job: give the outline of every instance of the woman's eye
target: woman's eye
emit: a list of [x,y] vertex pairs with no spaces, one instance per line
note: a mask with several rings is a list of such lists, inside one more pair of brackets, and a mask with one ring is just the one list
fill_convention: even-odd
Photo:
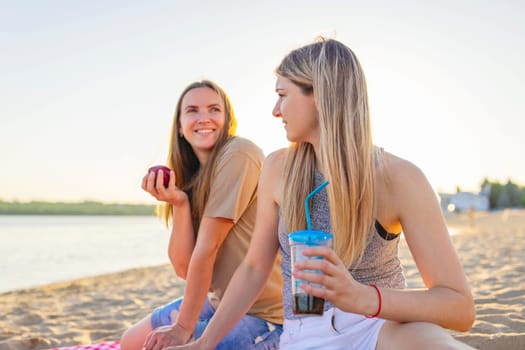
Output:
[[218,108],[212,108],[211,111],[214,112],[220,112],[220,109]]

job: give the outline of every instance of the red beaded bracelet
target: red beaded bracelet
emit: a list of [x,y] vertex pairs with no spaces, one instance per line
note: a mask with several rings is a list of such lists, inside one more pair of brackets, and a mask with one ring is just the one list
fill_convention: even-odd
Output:
[[378,287],[374,284],[370,284],[370,286],[374,288],[376,290],[378,297],[378,308],[375,314],[373,315],[366,315],[367,318],[374,318],[378,316],[379,316],[380,313],[382,308],[382,296],[380,291]]

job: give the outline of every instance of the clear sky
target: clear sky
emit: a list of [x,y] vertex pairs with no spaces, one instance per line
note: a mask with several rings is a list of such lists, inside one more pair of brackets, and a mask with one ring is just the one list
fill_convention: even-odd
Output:
[[420,166],[436,191],[454,191],[456,186],[476,192],[483,178],[505,182],[510,179],[525,186],[525,19],[524,1],[388,1],[319,0],[210,1],[0,1],[0,200],[90,200],[153,203],[153,198],[140,189],[140,181],[149,165],[164,163],[174,107],[181,90],[192,81],[207,78],[218,82],[231,97],[239,120],[238,133],[257,142],[266,154],[287,144],[282,123],[270,114],[276,98],[274,68],[287,52],[322,35],[341,40],[353,49],[363,65],[368,82],[375,143]]

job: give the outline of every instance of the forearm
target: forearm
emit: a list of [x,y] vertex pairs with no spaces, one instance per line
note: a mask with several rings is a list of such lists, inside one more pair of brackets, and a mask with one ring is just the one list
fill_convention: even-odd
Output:
[[[382,303],[380,315],[378,317],[385,319],[401,322],[413,322],[418,321],[435,323],[445,328],[460,331],[466,331],[471,328],[475,315],[474,306],[471,298],[464,294],[445,287],[436,287],[425,290],[401,290],[385,288],[380,288]],[[361,308],[364,315],[374,315],[378,309],[378,296],[376,291],[372,287],[366,286],[365,291],[366,295],[362,300]]]
[[190,208],[189,204],[179,207],[173,207],[173,225],[168,248],[168,255],[171,263],[174,268],[177,275],[185,280],[187,276],[189,263],[195,246],[195,235],[192,222]]
[[245,261],[239,266],[233,276],[214,316],[202,336],[201,343],[205,345],[204,348],[208,348],[213,349],[245,315],[253,304],[264,287],[271,270],[266,271],[262,269],[257,269]]
[[210,288],[215,258],[215,253],[211,256],[207,254],[202,254],[196,253],[192,258],[189,265],[188,274],[184,295],[184,301],[179,312],[176,322],[178,325],[192,333],[199,316],[201,310],[207,297],[207,294]]

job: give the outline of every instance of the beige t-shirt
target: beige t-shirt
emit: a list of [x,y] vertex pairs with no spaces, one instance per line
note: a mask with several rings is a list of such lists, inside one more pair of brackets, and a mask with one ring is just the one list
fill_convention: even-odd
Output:
[[[236,137],[228,143],[218,161],[213,178],[208,199],[203,216],[225,218],[233,220],[234,225],[221,245],[215,262],[211,285],[212,303],[214,298],[221,299],[233,274],[244,258],[247,252],[254,227],[256,215],[257,185],[264,158],[262,151],[252,142],[246,139]],[[247,314],[261,318],[274,323],[282,324],[283,320],[282,297],[282,279],[279,268],[280,256],[275,261],[272,272],[264,289]]]

